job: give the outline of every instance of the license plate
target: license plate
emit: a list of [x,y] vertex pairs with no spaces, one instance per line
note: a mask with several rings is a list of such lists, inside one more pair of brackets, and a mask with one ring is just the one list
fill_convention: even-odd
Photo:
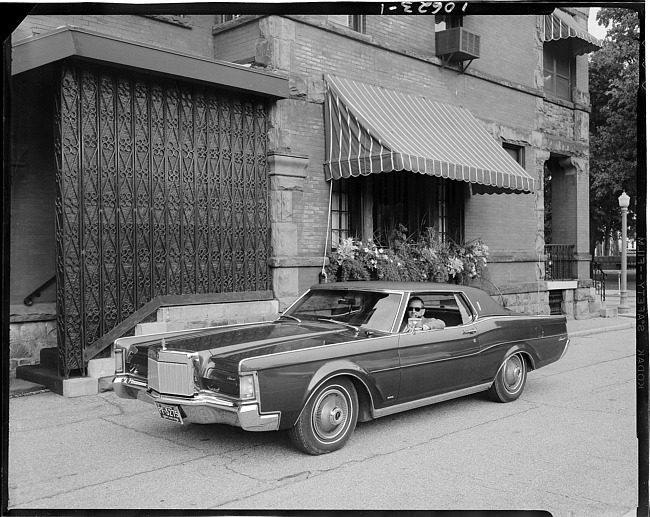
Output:
[[170,405],[156,402],[156,406],[162,418],[174,421],[183,424],[183,420],[178,406]]

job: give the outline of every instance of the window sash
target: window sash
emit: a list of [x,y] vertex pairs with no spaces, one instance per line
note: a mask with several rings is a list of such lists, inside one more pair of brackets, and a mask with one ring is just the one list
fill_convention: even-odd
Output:
[[562,42],[549,42],[544,45],[543,59],[544,88],[547,93],[567,100],[571,100],[571,92],[573,81],[573,60],[570,53],[570,48]]

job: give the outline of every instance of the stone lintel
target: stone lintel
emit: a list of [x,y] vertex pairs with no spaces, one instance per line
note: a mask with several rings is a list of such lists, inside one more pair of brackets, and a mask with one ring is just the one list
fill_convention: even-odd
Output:
[[[311,257],[289,256],[276,256],[269,258],[268,263],[271,268],[283,268],[306,267],[323,267],[323,257]],[[330,260],[326,258],[326,266]]]
[[513,294],[533,292],[547,292],[546,282],[522,282],[520,283],[516,283],[500,285],[498,287],[499,292],[495,290],[485,289],[490,295],[497,294]]
[[537,262],[540,260],[540,256],[538,254],[531,252],[490,252],[488,263],[521,262]]
[[276,176],[286,176],[304,179],[307,175],[307,168],[309,161],[309,157],[302,155],[295,155],[283,154],[276,152],[272,152],[268,154],[267,159],[269,166],[269,174],[271,177]]

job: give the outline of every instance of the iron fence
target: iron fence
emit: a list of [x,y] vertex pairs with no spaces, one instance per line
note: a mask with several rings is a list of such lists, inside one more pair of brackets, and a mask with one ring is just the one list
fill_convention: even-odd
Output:
[[572,280],[577,278],[577,263],[575,258],[574,245],[566,244],[545,244],[546,266],[546,280]]

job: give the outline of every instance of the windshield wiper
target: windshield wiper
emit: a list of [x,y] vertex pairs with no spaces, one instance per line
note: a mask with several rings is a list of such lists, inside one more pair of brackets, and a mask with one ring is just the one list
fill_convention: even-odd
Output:
[[357,327],[348,323],[347,323],[333,319],[325,318],[317,318],[318,321],[323,321],[338,324],[344,326],[353,330],[357,333],[361,330]]
[[292,319],[298,322],[298,323],[302,323],[302,321],[298,318],[292,315],[286,314],[282,314],[277,318],[279,319],[284,317]]

